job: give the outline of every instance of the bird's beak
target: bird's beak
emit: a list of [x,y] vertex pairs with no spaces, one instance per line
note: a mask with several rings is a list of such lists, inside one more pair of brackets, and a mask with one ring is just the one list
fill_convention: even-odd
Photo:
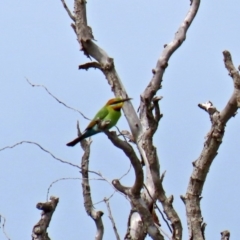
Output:
[[131,100],[133,98],[124,98],[126,99],[122,99],[118,102],[123,102]]

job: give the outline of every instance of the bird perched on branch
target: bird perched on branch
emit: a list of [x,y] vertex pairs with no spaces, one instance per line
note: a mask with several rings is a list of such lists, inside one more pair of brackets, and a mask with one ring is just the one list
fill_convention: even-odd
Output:
[[81,136],[66,144],[68,146],[75,146],[77,143],[86,138],[101,132],[102,131],[106,129],[109,129],[116,125],[116,124],[121,116],[121,108],[122,108],[125,101],[128,101],[132,98],[128,98],[122,99],[118,97],[109,100],[102,109],[98,111],[98,112],[93,119],[89,124]]

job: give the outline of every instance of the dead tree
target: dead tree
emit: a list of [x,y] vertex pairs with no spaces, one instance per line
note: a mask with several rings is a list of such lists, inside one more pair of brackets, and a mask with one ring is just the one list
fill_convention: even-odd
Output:
[[[125,239],[145,239],[147,235],[156,240],[170,239],[175,240],[181,240],[183,229],[181,220],[173,205],[174,195],[167,196],[164,189],[163,181],[165,173],[161,173],[160,163],[157,150],[154,144],[153,137],[157,130],[162,116],[159,103],[162,97],[158,96],[158,92],[161,88],[164,74],[171,56],[182,44],[186,38],[186,34],[197,14],[200,4],[200,0],[191,0],[189,10],[179,27],[174,37],[164,48],[152,72],[152,78],[148,83],[145,89],[140,95],[140,102],[139,113],[137,113],[129,101],[124,104],[123,110],[131,132],[122,131],[123,141],[115,132],[105,131],[104,132],[113,145],[121,150],[129,160],[134,169],[135,179],[133,186],[123,186],[118,178],[111,181],[116,190],[125,195],[129,201],[131,207],[127,224]],[[200,203],[204,184],[211,165],[216,156],[224,135],[226,124],[230,118],[235,116],[240,103],[240,76],[232,61],[230,51],[223,51],[224,63],[229,75],[233,80],[233,92],[223,110],[218,110],[211,101],[197,105],[209,114],[211,126],[198,159],[193,162],[193,169],[185,195],[180,196],[185,205],[189,239],[194,240],[204,240],[206,224],[203,220]],[[116,96],[124,98],[129,97],[127,91],[118,75],[113,59],[108,53],[95,43],[91,27],[87,23],[86,0],[74,0],[74,12],[70,11],[64,0],[61,0],[66,11],[73,22],[71,25],[75,33],[82,52],[90,59],[96,60],[79,65],[79,70],[87,70],[93,68],[101,71],[105,77],[112,91]],[[89,181],[89,164],[91,140],[83,140],[80,145],[84,151],[80,167],[59,159],[62,163],[67,163],[80,169],[82,176],[82,190],[84,201],[84,206],[87,213],[94,221],[97,229],[95,239],[100,240],[104,238],[104,224],[102,220],[103,211],[94,209],[91,194],[91,187]],[[53,213],[58,203],[58,198],[52,197],[50,202],[38,203],[37,208],[43,210],[40,221],[33,228],[32,239],[49,239],[47,231]],[[160,227],[158,217],[160,213],[168,225],[171,236],[167,235]],[[120,239],[117,231],[117,227],[112,216],[108,199],[105,199],[112,224],[117,239]],[[221,239],[230,240],[230,233],[227,229],[221,232]],[[157,202],[161,203],[163,210],[162,214],[157,207]],[[78,135],[82,134],[78,125]],[[44,152],[45,150],[36,143],[32,143],[39,146]],[[132,147],[136,146],[137,152]],[[53,96],[57,101],[62,102]]]
[[[114,179],[112,183],[116,189],[126,195],[130,201],[131,205],[131,210],[129,214],[128,226],[125,239],[145,239],[147,234],[153,239],[164,239],[163,233],[160,230],[156,219],[154,210],[156,202],[159,201],[162,205],[165,216],[171,224],[170,228],[172,235],[170,239],[178,240],[182,239],[182,226],[181,221],[176,211],[173,206],[173,196],[166,196],[163,185],[164,174],[160,175],[160,164],[156,148],[153,142],[153,137],[157,129],[162,116],[159,105],[159,100],[162,98],[157,96],[158,92],[161,87],[164,72],[168,66],[168,62],[172,54],[179,48],[186,38],[186,34],[198,11],[200,4],[200,0],[192,0],[187,14],[176,33],[174,39],[165,46],[157,62],[156,66],[152,71],[153,75],[146,87],[140,98],[139,116],[136,112],[130,102],[126,102],[123,109],[131,131],[128,135],[130,142],[121,140],[114,132],[105,132],[109,139],[114,145],[125,153],[126,157],[130,160],[135,172],[135,181],[133,186],[123,186],[118,179]],[[235,116],[240,100],[239,90],[240,82],[240,77],[232,62],[231,56],[228,51],[223,51],[224,62],[229,74],[233,78],[234,86],[234,91],[229,101],[226,106],[222,111],[218,111],[211,102],[200,104],[198,105],[209,114],[212,125],[199,158],[193,162],[193,171],[190,178],[187,190],[185,195],[181,197],[185,205],[188,225],[189,239],[194,240],[205,240],[204,231],[206,225],[203,221],[200,205],[201,195],[208,171],[211,164],[217,154],[218,149],[221,144],[227,122],[231,117]],[[105,76],[115,96],[128,97],[127,91],[124,86],[116,71],[113,58],[109,57],[107,53],[95,43],[92,30],[87,23],[87,18],[86,1],[82,0],[74,0],[74,13],[69,10],[64,0],[62,0],[63,5],[73,22],[71,25],[77,37],[81,49],[86,56],[96,60],[80,65],[78,69],[83,69],[87,70],[93,68],[100,70]],[[101,222],[100,228],[98,222],[102,215],[92,211],[91,201],[86,199],[85,204],[86,211],[95,220],[98,231],[102,233],[97,235],[96,239],[102,239],[103,231],[99,230],[103,227]],[[88,142],[81,145],[85,151],[83,159],[82,167],[86,169],[82,171],[83,177],[87,178],[86,154],[90,149],[86,147]],[[90,188],[89,184],[83,181],[83,194],[84,198],[90,195]],[[138,158],[131,144],[136,144],[141,159]],[[226,231],[229,238],[229,232],[224,230],[222,237],[226,238]],[[145,164],[145,171],[144,172],[140,160]]]

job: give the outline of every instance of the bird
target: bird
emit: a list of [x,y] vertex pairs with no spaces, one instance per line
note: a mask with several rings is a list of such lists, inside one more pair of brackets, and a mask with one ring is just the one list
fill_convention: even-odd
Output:
[[108,100],[107,102],[97,113],[93,119],[89,124],[81,136],[66,144],[67,146],[71,146],[72,147],[84,139],[101,132],[105,129],[110,129],[117,124],[118,121],[121,116],[121,108],[122,108],[125,101],[127,101],[131,100],[131,98],[127,98],[123,99],[119,97],[118,97]]

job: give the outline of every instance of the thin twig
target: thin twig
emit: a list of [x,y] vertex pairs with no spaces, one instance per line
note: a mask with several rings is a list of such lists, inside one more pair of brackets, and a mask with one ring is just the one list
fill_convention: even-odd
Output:
[[126,173],[122,175],[119,179],[120,180],[126,176],[127,176],[130,171],[132,167],[132,164],[130,162],[129,168]]
[[115,235],[116,235],[116,239],[119,240],[120,240],[120,237],[118,233],[114,219],[112,215],[112,214],[109,201],[107,198],[104,198],[104,200],[106,204],[108,211],[109,217],[111,221]]
[[[105,177],[103,176],[101,172],[97,172],[98,177],[99,176],[104,180],[109,183],[114,190],[115,190],[115,189],[112,184],[112,182]],[[91,174],[91,171],[87,171],[90,172]]]
[[120,194],[126,199],[130,202],[129,198],[124,194],[119,191],[116,190],[108,197],[107,198],[105,197],[103,200],[93,203],[93,206],[99,204],[106,201],[104,201],[105,198],[108,200],[109,200],[116,194],[114,193],[119,193]]
[[[116,190],[107,198],[105,197],[103,200],[93,203],[93,206],[96,205],[100,204],[101,203],[106,201],[104,200],[105,198],[108,199],[108,200],[112,198],[116,192],[119,192]],[[121,191],[120,193],[122,194]],[[125,195],[124,194],[124,196],[125,196]]]
[[[115,146],[119,148],[124,152],[131,162],[133,166],[135,174],[135,182],[133,186],[131,188],[123,186],[119,181],[118,179],[114,179],[112,182],[116,189],[126,194],[129,198],[131,202],[132,206],[134,206],[141,217],[142,220],[147,230],[147,232],[153,239],[157,239],[162,240],[164,239],[158,229],[155,225],[152,217],[149,211],[146,206],[143,202],[140,196],[140,193],[143,186],[143,172],[141,164],[134,150],[130,144],[129,143],[118,138],[115,132],[104,131],[104,132]],[[143,231],[142,234],[146,236],[146,232]]]
[[[82,178],[79,178],[75,177],[77,178],[69,177],[67,178],[60,178],[54,181],[50,184],[48,188],[47,193],[46,201],[48,201],[48,198],[51,187],[56,183],[62,180],[82,180]],[[105,179],[100,178],[102,179],[93,178],[88,180],[104,180],[105,182]]]
[[[119,178],[119,180],[120,180],[126,176],[126,174],[127,176],[130,171],[132,166],[131,162],[128,170],[128,171]],[[127,140],[124,134],[122,134],[117,126],[115,126],[117,129],[119,133],[119,135],[123,136],[124,139],[127,143]]]
[[173,240],[161,227],[156,224],[155,223],[156,227],[160,230],[161,233],[162,231],[163,235],[165,235],[169,240]]
[[[82,168],[77,165],[67,161],[61,159],[55,156],[49,151],[45,149],[39,144],[35,142],[29,141],[23,141],[19,142],[11,146],[7,146],[2,148],[0,148],[0,151],[2,151],[6,149],[10,149],[15,147],[19,145],[24,143],[36,145],[37,146],[42,150],[50,155],[56,160],[61,162],[72,166],[77,168],[81,170]],[[92,173],[96,175],[101,177],[102,178],[112,186],[111,181],[108,180],[104,177],[103,176],[100,172],[97,172],[92,170],[88,170],[89,173]]]
[[45,89],[45,91],[59,103],[63,105],[67,108],[79,113],[82,117],[88,120],[92,120],[90,119],[83,114],[82,112],[77,109],[71,107],[66,104],[53,95],[44,85],[34,84],[29,81],[28,78],[25,77],[26,81],[33,87],[41,87]]
[[[4,151],[2,150],[13,148],[19,145],[24,143],[36,145],[37,146],[42,150],[50,155],[56,160],[66,164],[70,165],[79,169],[80,169],[82,168],[77,165],[67,161],[61,159],[55,156],[49,151],[44,148],[39,144],[35,142],[29,141],[22,141],[20,142],[19,142],[11,146],[7,146],[0,149],[0,151]],[[94,173],[98,175],[97,172],[91,171],[90,172]]]
[[[123,151],[130,161],[133,166],[135,174],[135,182],[131,189],[132,194],[135,195],[133,194],[139,195],[143,185],[143,171],[139,160],[134,150],[131,145],[127,142],[122,140],[117,137],[116,132],[114,132],[104,131],[104,132],[115,146]],[[127,188],[121,185],[118,179],[116,179],[112,181],[112,182],[115,188],[116,188],[120,191],[126,194],[126,192]]]
[[119,133],[119,135],[123,137],[126,142],[128,142],[124,134],[122,134],[122,133],[118,127],[116,126],[115,126],[117,129]]
[[165,218],[164,215],[161,210],[160,210],[158,206],[152,197],[146,185],[144,183],[144,186],[148,193],[154,204],[154,205],[158,210],[161,215],[163,220],[164,220],[168,227],[171,233],[172,233],[172,230],[168,222]]
[[63,6],[67,12],[70,18],[71,18],[75,23],[76,19],[71,12],[68,7],[64,0],[61,0],[63,5]]
[[[7,239],[7,240],[11,240],[9,236],[8,235],[5,230],[6,219],[1,213],[0,215],[0,226],[2,226],[2,231],[5,236]],[[3,223],[1,225],[2,220],[1,222],[1,219],[3,219]]]

